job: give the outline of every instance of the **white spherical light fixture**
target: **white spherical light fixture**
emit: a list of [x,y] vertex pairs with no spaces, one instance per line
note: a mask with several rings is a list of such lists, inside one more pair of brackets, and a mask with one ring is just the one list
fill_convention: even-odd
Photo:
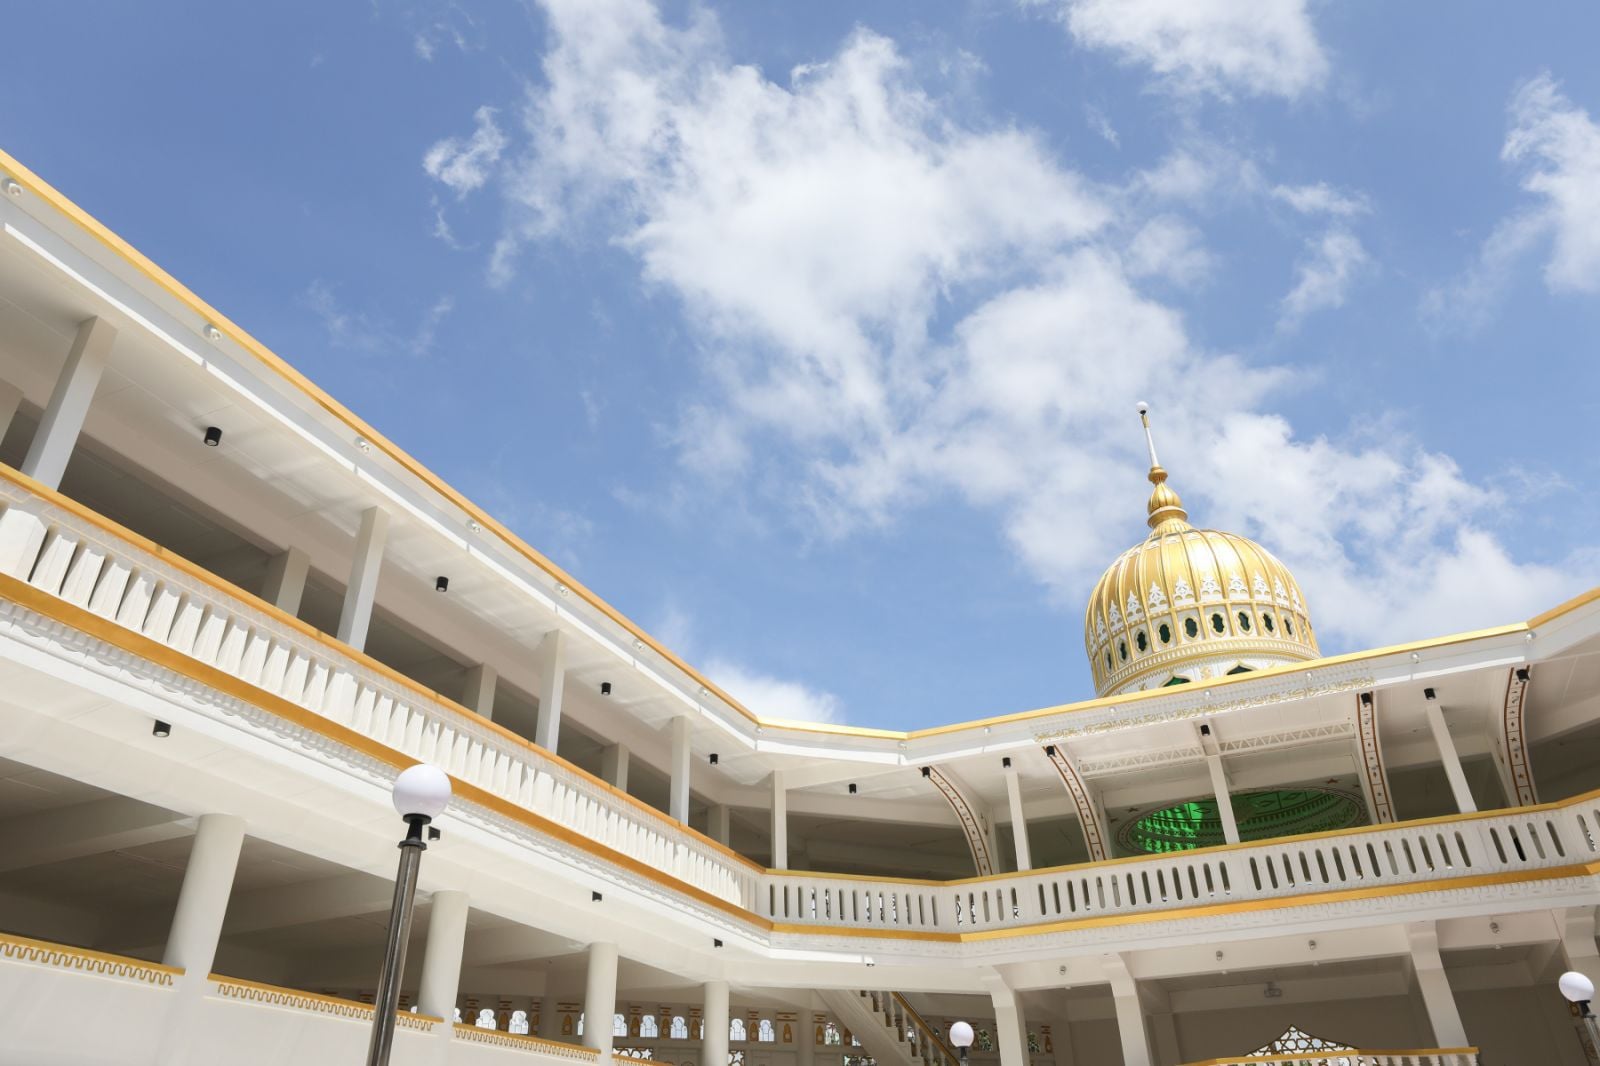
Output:
[[972,1046],[975,1036],[972,1026],[964,1021],[957,1021],[951,1025],[948,1034],[951,1045],[963,1051]]
[[448,775],[438,768],[428,764],[417,764],[400,773],[394,783],[392,799],[396,811],[406,818],[417,817],[430,821],[438,817],[446,808],[451,796],[451,787]]
[[1570,971],[1563,974],[1558,980],[1558,986],[1564,998],[1573,1003],[1584,1003],[1593,999],[1595,990],[1593,982],[1583,974],[1575,971]]

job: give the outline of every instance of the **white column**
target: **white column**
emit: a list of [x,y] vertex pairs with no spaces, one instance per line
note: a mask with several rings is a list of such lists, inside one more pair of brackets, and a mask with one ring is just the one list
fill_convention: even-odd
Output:
[[1030,1058],[1027,1042],[1025,1021],[1016,991],[995,982],[984,982],[990,985],[989,989],[996,1020],[996,1044],[1000,1060],[1000,1066],[1029,1066]]
[[99,318],[89,318],[80,323],[69,353],[22,465],[21,472],[54,489],[58,488],[117,333],[114,327]]
[[1024,815],[1017,770],[1013,767],[1004,769],[1009,802],[1011,827],[1017,871],[1027,871],[1031,869],[1031,854]]
[[612,1052],[614,1016],[616,1012],[616,987],[618,964],[618,952],[615,944],[597,942],[589,945],[584,1008],[585,1023],[583,1045],[598,1050],[602,1061],[609,1061]]
[[351,570],[338,626],[337,638],[359,651],[363,650],[369,627],[388,523],[388,514],[378,507],[369,507],[361,516]]
[[449,1023],[457,1002],[469,905],[467,893],[459,891],[437,891],[432,894],[428,926],[419,986],[418,1008],[421,1013],[442,1017]]
[[309,555],[301,549],[290,547],[272,557],[268,562],[261,597],[290,615],[296,615],[300,607],[309,571]]
[[8,383],[0,382],[0,439],[3,439],[20,405],[23,395],[20,389]]
[[1466,779],[1460,758],[1443,716],[1442,709],[1437,700],[1424,700],[1424,708],[1427,720],[1459,811],[1463,813],[1471,813],[1477,810]]
[[564,655],[565,639],[563,631],[556,629],[545,633],[537,651],[537,667],[540,677],[537,717],[534,743],[552,753],[557,753],[564,688]]
[[199,819],[162,961],[166,965],[185,968],[187,982],[203,981],[212,970],[244,836],[245,823],[242,818],[221,814],[206,814]]
[[781,770],[772,772],[772,804],[771,808],[772,868],[781,870],[788,869],[789,851],[788,845],[786,791]]
[[815,1040],[815,1010],[808,1005],[797,1013],[796,1034],[796,1054],[797,1066],[814,1066],[816,1049]]
[[1226,842],[1230,844],[1240,844],[1240,836],[1234,811],[1232,806],[1228,783],[1220,755],[1207,755],[1207,764]]
[[1122,1049],[1124,1066],[1152,1066],[1152,1059],[1137,985],[1121,955],[1108,955],[1103,960],[1113,995],[1116,1017]]
[[708,817],[708,835],[724,846],[728,846],[731,834],[731,827],[730,808],[725,804],[716,804],[711,806]]
[[690,784],[690,772],[692,751],[691,738],[691,719],[684,714],[673,718],[671,724],[671,772],[669,814],[674,820],[687,824],[689,816]]
[[493,666],[481,663],[467,670],[464,686],[462,704],[480,716],[492,720],[497,678],[497,672]]
[[729,1031],[729,987],[727,981],[710,981],[704,985],[704,1012],[705,1032],[702,1047],[701,1066],[726,1066],[728,1059]]
[[1596,936],[1596,915],[1594,906],[1566,908],[1552,912],[1566,969],[1582,973],[1600,987],[1600,953],[1597,949]]
[[619,790],[626,791],[628,786],[629,769],[631,756],[628,748],[620,743],[605,746],[601,754],[601,777]]
[[1409,924],[1407,930],[1413,968],[1433,1032],[1434,1047],[1468,1047],[1469,1042],[1440,957],[1436,927],[1432,921]]

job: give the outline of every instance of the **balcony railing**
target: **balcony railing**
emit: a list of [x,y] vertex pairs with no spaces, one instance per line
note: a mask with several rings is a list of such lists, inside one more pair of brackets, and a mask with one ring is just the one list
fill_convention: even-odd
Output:
[[671,818],[257,598],[8,467],[0,466],[0,570],[68,603],[247,685],[414,759],[435,763],[458,780],[742,910],[754,896],[760,868]]
[[950,939],[1161,914],[1175,918],[1221,904],[1303,900],[1321,894],[1403,894],[1460,882],[1584,873],[1600,859],[1600,792],[1554,804],[945,883],[760,869],[736,854],[557,757],[12,469],[0,465],[0,573],[13,598],[102,637],[277,713],[292,714],[337,737],[440,766],[486,801],[520,812],[533,828],[671,880],[676,886],[731,913],[785,931],[816,927],[845,927],[890,936]]
[[1331,892],[1405,893],[1408,886],[1439,888],[1443,882],[1591,864],[1600,852],[1600,792],[1556,804],[1281,839],[1259,843],[1132,858],[966,881],[940,883],[769,871],[760,900],[763,915],[783,924],[982,934],[1029,926],[1195,909],[1235,902],[1285,900]]

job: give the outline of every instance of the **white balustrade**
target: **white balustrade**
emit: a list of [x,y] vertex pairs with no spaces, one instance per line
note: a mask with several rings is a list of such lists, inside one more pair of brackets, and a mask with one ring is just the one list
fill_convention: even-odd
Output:
[[0,497],[9,531],[33,524],[31,536],[11,536],[1,565],[33,586],[413,758],[438,765],[454,777],[719,898],[747,908],[757,894],[758,870],[646,805],[632,801],[575,768],[419,686],[408,683],[362,655],[205,576],[199,568],[182,562],[105,521],[33,490],[8,469],[0,467]]
[[1107,916],[1202,907],[1240,900],[1286,899],[1305,894],[1437,881],[1522,870],[1546,869],[1595,861],[1600,823],[1600,795],[1588,795],[1554,806],[1277,840],[1256,844],[1117,860],[942,885],[801,873],[768,872],[759,899],[774,922],[796,925],[882,927],[911,931],[976,932]]

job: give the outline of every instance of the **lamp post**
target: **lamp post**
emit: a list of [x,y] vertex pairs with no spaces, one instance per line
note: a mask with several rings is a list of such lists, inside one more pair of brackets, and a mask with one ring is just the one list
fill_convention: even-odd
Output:
[[1558,980],[1558,987],[1564,998],[1577,1006],[1587,1034],[1586,1053],[1592,1062],[1600,1048],[1600,1030],[1597,1030],[1597,1019],[1590,1009],[1590,1002],[1595,992],[1595,987],[1592,981],[1583,974],[1575,971],[1567,971]]
[[956,1048],[963,1066],[968,1062],[968,1050],[974,1042],[974,1031],[971,1025],[964,1021],[957,1021],[950,1026],[948,1034],[950,1044]]
[[427,849],[424,828],[446,808],[451,794],[450,778],[441,770],[428,764],[417,764],[400,773],[394,782],[392,802],[408,826],[406,837],[397,844],[401,851],[382,967],[377,988],[373,1026],[367,1061],[368,1066],[388,1066],[394,1037],[396,1014],[410,928],[421,853]]

